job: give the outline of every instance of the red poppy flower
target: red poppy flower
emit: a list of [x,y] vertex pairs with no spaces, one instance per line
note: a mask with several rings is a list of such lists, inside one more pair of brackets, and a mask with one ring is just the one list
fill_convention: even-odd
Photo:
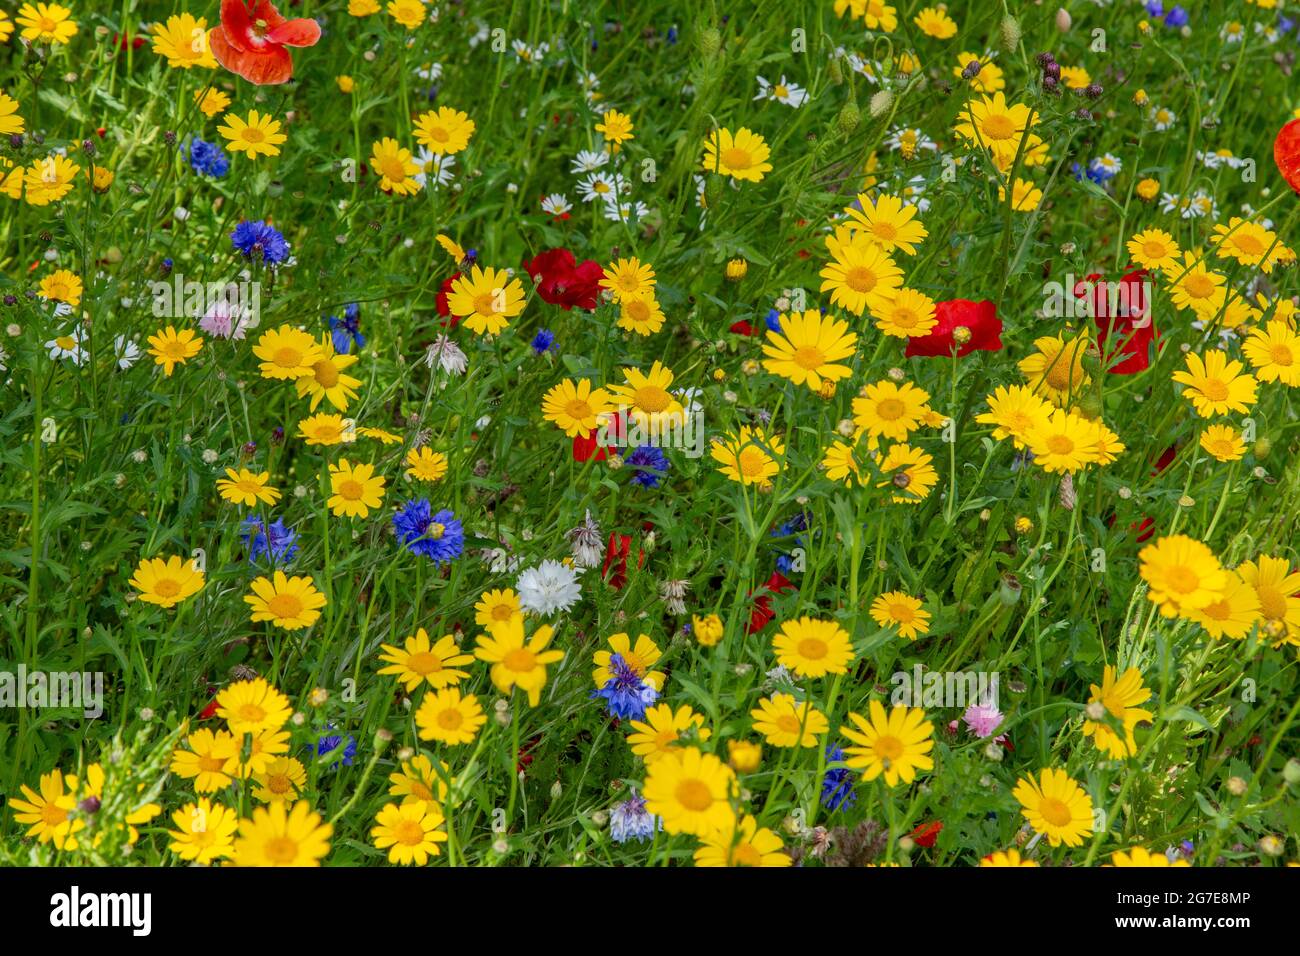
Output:
[[[602,577],[616,590],[621,589],[626,583],[627,577],[626,570],[627,560],[630,554],[631,536],[611,532],[602,571]],[[645,562],[645,553],[638,548],[637,568],[643,567]]]
[[215,715],[218,708],[218,702],[215,694],[209,703],[199,715],[199,720],[209,719]]
[[[977,303],[970,300],[958,299],[936,303],[937,325],[925,336],[909,338],[905,354],[909,357],[949,357],[956,348],[956,356],[962,357],[975,350],[998,351],[1003,347],[1001,341],[1002,321],[997,317],[995,305],[987,299]],[[957,329],[965,329],[966,333],[957,336]]]
[[314,20],[303,18],[285,20],[269,0],[254,0],[251,10],[242,0],[221,0],[221,24],[209,31],[209,45],[215,59],[226,69],[257,85],[281,85],[293,77],[292,57],[286,47],[310,47],[317,43],[321,35],[320,25]]
[[455,281],[463,275],[458,270],[442,282],[435,298],[436,309],[438,313],[445,320],[450,317],[450,322],[444,321],[439,324],[445,327],[449,325],[454,327],[460,318],[451,316],[448,298]]
[[523,266],[536,283],[539,296],[548,303],[558,305],[567,311],[575,307],[593,311],[596,307],[600,291],[599,283],[604,273],[599,263],[589,259],[578,265],[572,252],[564,247],[542,252],[530,260],[523,260]]
[[1108,365],[1119,355],[1127,356],[1108,370],[1112,374],[1127,375],[1143,371],[1150,366],[1150,345],[1159,337],[1152,321],[1148,270],[1139,268],[1128,271],[1119,282],[1116,302],[1111,303],[1110,287],[1100,274],[1092,274],[1076,284],[1074,291],[1076,297],[1090,300],[1092,314],[1105,352],[1105,360]]
[[146,39],[141,36],[131,36],[118,33],[113,33],[113,44],[119,49],[123,51],[130,49],[138,50],[145,45]]
[[[576,462],[583,463],[593,458],[597,461],[602,461],[608,459],[610,452],[599,441],[599,428],[593,430],[586,436],[578,435],[573,437],[573,458]],[[608,434],[621,442],[626,437],[626,418],[622,412],[616,412],[606,428]]]
[[1292,120],[1282,127],[1275,140],[1274,147],[1275,162],[1287,182],[1293,190],[1300,194],[1300,118]]
[[938,835],[943,829],[943,824],[939,821],[919,824],[909,835],[917,846],[928,848],[933,847]]
[[746,320],[740,320],[729,326],[729,331],[733,333],[752,337],[761,335],[767,330],[765,324],[755,326]]
[[795,589],[795,585],[778,571],[774,571],[763,587],[764,593],[760,593],[758,597],[754,599],[754,604],[746,632],[752,634],[760,630],[775,617],[775,613],[771,610],[771,594],[782,593]]

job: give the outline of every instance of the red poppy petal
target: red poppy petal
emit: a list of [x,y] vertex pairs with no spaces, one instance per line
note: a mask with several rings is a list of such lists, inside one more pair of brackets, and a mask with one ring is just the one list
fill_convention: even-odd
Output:
[[308,47],[313,46],[319,41],[321,34],[321,28],[315,20],[303,18],[288,21],[279,26],[275,27],[266,34],[266,39],[273,44],[295,47]]
[[243,0],[223,0],[221,7],[221,26],[219,31],[215,27],[213,32],[224,32],[224,39],[236,50],[245,51],[251,48],[250,41],[253,35],[252,18]]
[[1280,130],[1275,140],[1274,149],[1275,162],[1283,176],[1295,192],[1300,193],[1300,117],[1290,121]]

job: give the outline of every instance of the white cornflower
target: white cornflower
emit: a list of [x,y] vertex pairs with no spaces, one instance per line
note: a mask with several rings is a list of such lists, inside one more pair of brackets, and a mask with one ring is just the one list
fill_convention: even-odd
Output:
[[681,615],[686,613],[684,598],[686,594],[690,589],[690,582],[686,580],[667,580],[660,583],[659,591],[661,600],[665,603],[670,613],[677,615]]
[[581,597],[581,588],[577,580],[582,569],[568,567],[560,562],[547,559],[537,567],[524,570],[517,579],[516,586],[521,609],[548,618],[558,611],[568,611]]
[[574,562],[578,567],[589,568],[600,564],[602,559],[602,541],[600,529],[588,508],[582,523],[568,532],[567,537],[571,547]]
[[467,367],[467,357],[457,344],[444,334],[439,334],[434,343],[428,346],[425,356],[425,362],[432,369],[438,366],[444,372],[451,375],[460,375],[464,373]]

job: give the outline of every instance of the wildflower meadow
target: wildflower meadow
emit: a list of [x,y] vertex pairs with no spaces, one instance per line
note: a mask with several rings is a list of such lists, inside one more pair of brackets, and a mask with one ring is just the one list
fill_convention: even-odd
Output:
[[0,865],[30,867],[1286,867],[1300,863],[1300,471],[1300,290],[1294,246],[1300,235],[1300,12],[1282,1],[783,0],[609,3],[592,0],[0,0]]

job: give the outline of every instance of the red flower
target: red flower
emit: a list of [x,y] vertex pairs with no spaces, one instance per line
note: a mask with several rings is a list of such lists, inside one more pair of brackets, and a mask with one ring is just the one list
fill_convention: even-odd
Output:
[[933,847],[938,835],[943,829],[943,824],[939,820],[928,823],[924,823],[916,827],[909,835],[917,846],[928,848]]
[[[579,435],[573,437],[573,459],[578,462],[583,463],[594,457],[596,461],[606,460],[609,456],[609,451],[599,443],[599,427],[585,436]],[[622,412],[616,412],[607,427],[608,434],[620,440],[626,436],[626,418]]]
[[129,48],[137,50],[144,46],[146,42],[145,38],[141,36],[130,36],[117,33],[113,33],[113,45],[124,52]]
[[218,708],[218,702],[216,696],[214,695],[210,702],[200,714],[199,716],[199,720],[208,719],[214,716]]
[[1282,127],[1275,140],[1274,147],[1275,162],[1287,182],[1293,190],[1300,194],[1300,118],[1292,120]]
[[1096,280],[1104,278],[1099,274],[1092,274],[1075,285],[1074,293],[1078,298],[1091,298],[1091,311],[1105,351],[1107,365],[1120,354],[1128,356],[1108,370],[1112,374],[1127,375],[1143,371],[1150,366],[1150,345],[1158,336],[1152,320],[1147,269],[1131,269],[1119,282],[1117,301],[1112,316],[1108,282]]
[[269,0],[253,0],[251,11],[243,0],[221,0],[221,24],[209,31],[209,44],[214,57],[226,69],[257,85],[281,85],[293,77],[292,57],[286,47],[310,47],[317,43],[321,35],[320,25],[314,20],[304,18],[285,20]]
[[567,311],[575,307],[593,311],[596,307],[600,291],[599,283],[603,275],[602,266],[589,258],[578,265],[572,252],[564,247],[542,252],[530,260],[524,260],[522,264],[535,281],[539,296],[548,303],[560,306]]
[[[631,536],[611,532],[601,575],[614,589],[620,589],[627,583],[626,566],[630,551]],[[638,568],[644,566],[645,553],[638,548]]]
[[458,270],[441,283],[435,301],[437,313],[445,319],[451,317],[450,323],[444,321],[439,324],[445,327],[449,324],[454,327],[460,318],[451,316],[448,299],[454,283],[462,275]]
[[[1002,321],[997,317],[995,305],[987,299],[978,303],[969,300],[959,299],[936,303],[937,324],[927,336],[909,338],[905,354],[909,357],[949,357],[955,348],[959,358],[975,350],[998,351],[1003,347],[1001,341]],[[955,333],[960,327],[970,334],[965,342],[958,342]]]
[[776,616],[770,607],[771,599],[770,595],[774,593],[781,593],[795,589],[795,585],[778,571],[774,572],[762,588],[768,593],[760,593],[758,597],[754,599],[754,605],[747,628],[747,633],[755,633],[760,630]]

